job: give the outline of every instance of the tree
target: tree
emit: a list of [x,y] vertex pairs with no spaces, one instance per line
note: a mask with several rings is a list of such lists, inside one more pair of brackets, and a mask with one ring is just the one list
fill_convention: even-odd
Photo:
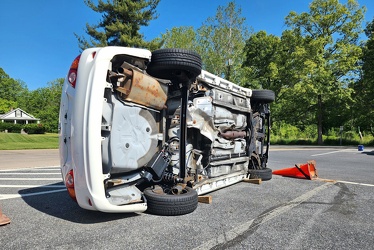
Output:
[[23,99],[25,95],[27,95],[28,90],[25,83],[19,80],[16,80],[12,78],[7,74],[5,72],[1,67],[0,69],[0,100],[1,106],[0,113],[4,113],[10,111],[11,108],[17,108],[17,107]]
[[[286,23],[289,29],[283,32],[280,40],[260,34],[256,41],[255,37],[247,41],[247,55],[246,65],[260,73],[261,85],[277,91],[277,101],[275,105],[275,117],[300,127],[316,122],[318,126],[318,143],[322,145],[322,130],[346,122],[349,118],[349,108],[352,101],[351,96],[352,90],[349,86],[356,76],[361,50],[358,41],[365,9],[360,7],[356,1],[350,0],[344,5],[337,0],[314,0],[310,5],[310,12],[298,14],[292,11],[286,18]],[[263,46],[265,52],[261,53],[255,52],[260,55],[248,53],[256,46]],[[261,52],[261,47],[256,49]]]
[[0,114],[4,114],[10,111],[12,108],[17,107],[17,103],[13,101],[0,98]]
[[248,28],[244,25],[245,18],[241,16],[241,8],[236,7],[235,2],[229,2],[226,7],[219,6],[216,15],[207,19],[202,26],[197,31],[197,44],[199,44],[198,51],[203,60],[204,68],[211,73],[224,77],[229,80],[239,84],[245,84],[243,70],[241,66],[245,58],[243,54],[246,39],[248,38],[249,34]]
[[363,129],[371,132],[374,137],[374,128],[373,130],[374,122],[374,19],[366,25],[365,33],[368,38],[367,42],[363,45],[362,68],[361,77],[353,86],[355,90],[354,99],[355,99],[354,114],[354,122]]
[[[308,66],[305,72],[308,77],[304,79],[303,84],[310,86],[308,94],[309,98],[309,106],[313,106],[317,118],[318,132],[318,143],[322,145],[322,134],[323,124],[330,115],[335,115],[342,110],[336,109],[338,103],[347,107],[350,100],[351,90],[347,87],[352,79],[350,78],[355,72],[358,66],[358,61],[361,55],[361,49],[358,45],[358,41],[359,35],[362,31],[361,24],[364,18],[365,8],[360,8],[358,4],[355,0],[348,0],[345,5],[340,4],[338,0],[314,0],[310,5],[310,12],[298,14],[291,12],[286,18],[286,24],[291,28],[300,32],[305,40],[305,46],[309,56],[305,62]],[[337,101],[342,99],[346,101],[337,103]]]
[[57,132],[58,127],[59,111],[61,93],[64,80],[63,78],[60,78],[48,83],[48,86],[43,88],[39,88],[35,90],[30,92],[29,100],[29,104],[28,112],[32,114],[36,117],[39,118],[49,133],[50,132]]
[[229,2],[226,7],[220,6],[218,7],[216,15],[207,19],[200,28],[195,31],[192,27],[175,27],[168,31],[159,38],[157,40],[163,48],[181,48],[194,50],[201,55],[204,69],[212,73],[220,76],[241,85],[245,85],[246,81],[244,73],[247,69],[241,67],[245,58],[243,53],[243,49],[245,45],[245,41],[249,35],[248,28],[244,25],[245,18],[241,16],[241,9],[237,7],[234,2]]
[[278,73],[279,73],[280,58],[279,56],[281,51],[280,47],[281,45],[281,41],[279,37],[272,35],[267,35],[265,31],[261,31],[251,35],[247,41],[244,50],[246,56],[243,65],[247,70],[247,82],[246,87],[269,89],[272,89],[276,93],[280,93],[275,89],[279,89],[275,85],[279,85],[279,81],[280,81]]
[[139,31],[141,26],[148,26],[150,21],[156,18],[156,8],[160,0],[139,0],[135,1],[131,0],[115,0],[104,2],[103,0],[99,0],[97,6],[90,0],[85,0],[86,5],[96,12],[102,13],[102,19],[98,24],[94,25],[86,24],[86,33],[91,37],[89,42],[86,38],[74,34],[78,38],[79,47],[83,50],[90,47],[117,46],[140,47],[146,47],[152,49],[156,48],[160,45],[154,41],[148,42],[144,41],[143,35]]
[[174,27],[170,30],[167,30],[165,34],[162,34],[160,40],[159,39],[160,44],[162,44],[161,48],[180,48],[193,50],[197,50],[198,46],[199,46],[196,41],[196,36],[197,36],[196,32],[192,26],[182,27],[184,26],[180,27]]

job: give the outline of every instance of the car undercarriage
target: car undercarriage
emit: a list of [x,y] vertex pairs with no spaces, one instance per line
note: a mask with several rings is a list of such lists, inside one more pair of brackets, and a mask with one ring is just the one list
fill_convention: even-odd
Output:
[[[235,84],[201,69],[201,60],[199,55],[192,51],[180,49],[162,49],[153,52],[150,61],[145,58],[124,54],[117,54],[112,57],[104,79],[93,79],[102,86],[102,97],[100,135],[96,135],[100,141],[101,171],[103,178],[93,185],[100,185],[104,190],[106,200],[113,206],[125,206],[139,203],[146,204],[148,212],[161,215],[179,215],[189,213],[195,210],[197,206],[198,196],[241,181],[245,178],[261,178],[265,180],[271,180],[271,171],[267,166],[270,132],[270,104],[274,99],[274,93],[269,90],[251,90]],[[71,168],[79,168],[73,162]],[[65,116],[63,111],[60,118]]]

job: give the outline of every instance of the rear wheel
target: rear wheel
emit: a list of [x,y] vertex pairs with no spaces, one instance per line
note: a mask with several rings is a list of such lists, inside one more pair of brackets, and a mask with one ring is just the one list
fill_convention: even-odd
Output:
[[198,196],[197,192],[193,189],[189,187],[185,187],[180,194],[170,194],[164,193],[161,189],[148,188],[144,190],[144,195],[147,200],[147,207],[148,205],[147,211],[152,214],[159,215],[173,216],[187,214],[193,212],[197,208],[198,202]]
[[193,51],[184,49],[175,49],[163,49],[157,50],[152,52],[152,56],[150,64],[147,67],[147,73],[152,76],[158,78],[172,80],[176,79],[180,80],[181,76],[186,75],[188,79],[192,80],[196,78],[201,72],[202,65],[202,61],[200,55]]

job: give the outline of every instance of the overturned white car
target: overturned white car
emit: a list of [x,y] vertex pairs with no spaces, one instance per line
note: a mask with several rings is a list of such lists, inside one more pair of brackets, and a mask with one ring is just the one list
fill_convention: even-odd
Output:
[[274,99],[274,92],[267,90],[250,90],[201,70],[201,58],[196,52],[182,49],[163,49],[152,52],[142,49],[119,47],[89,48],[74,60],[64,84],[61,99],[59,132],[60,140],[59,144],[62,175],[69,194],[82,208],[107,212],[145,212],[162,215],[179,215],[189,213],[196,209],[198,202],[198,196],[241,181],[245,178],[261,178],[265,180],[271,180],[272,172],[267,166],[270,129],[270,112],[269,105]]

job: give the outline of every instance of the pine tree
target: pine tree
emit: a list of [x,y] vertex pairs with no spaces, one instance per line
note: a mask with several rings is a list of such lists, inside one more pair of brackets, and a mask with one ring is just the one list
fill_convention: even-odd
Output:
[[148,26],[150,21],[157,18],[156,12],[156,8],[160,0],[108,0],[105,3],[103,0],[99,0],[96,6],[91,0],[85,0],[85,4],[94,11],[102,14],[102,18],[99,23],[95,25],[91,25],[87,23],[85,31],[90,37],[89,42],[85,37],[75,34],[78,40],[79,46],[82,50],[91,47],[116,46],[139,47],[143,47],[153,49],[159,46],[155,41],[147,42],[145,41],[143,35],[139,31],[142,26]]

